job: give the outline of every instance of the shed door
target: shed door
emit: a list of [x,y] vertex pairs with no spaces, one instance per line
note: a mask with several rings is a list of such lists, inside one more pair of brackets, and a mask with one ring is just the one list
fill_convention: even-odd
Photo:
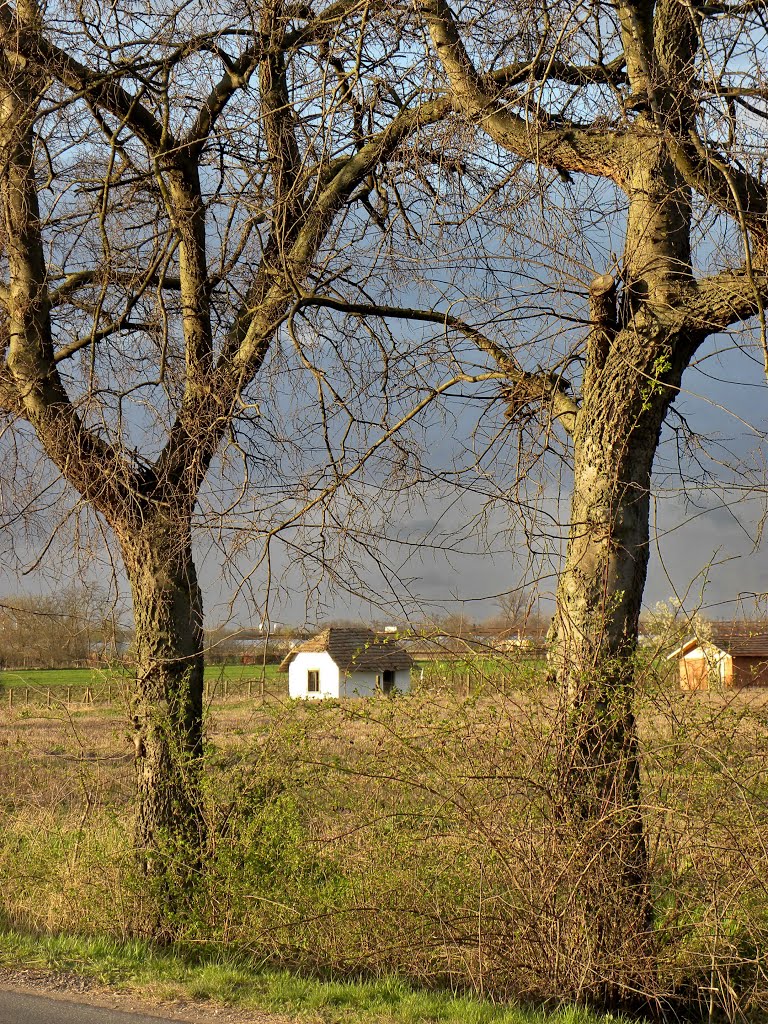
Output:
[[709,690],[709,664],[707,658],[680,658],[680,685],[683,690]]

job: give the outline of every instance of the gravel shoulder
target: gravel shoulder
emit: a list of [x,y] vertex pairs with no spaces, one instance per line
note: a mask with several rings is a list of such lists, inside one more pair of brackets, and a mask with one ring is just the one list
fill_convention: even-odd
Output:
[[295,1018],[253,1010],[240,1010],[205,1002],[156,1000],[143,996],[111,990],[91,980],[70,972],[0,968],[0,991],[42,996],[59,1001],[152,1016],[162,1020],[186,1022],[190,1024],[294,1024]]

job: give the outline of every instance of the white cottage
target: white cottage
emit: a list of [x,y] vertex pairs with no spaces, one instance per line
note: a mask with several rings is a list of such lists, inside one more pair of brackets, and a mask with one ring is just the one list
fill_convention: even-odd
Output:
[[280,670],[289,672],[289,697],[314,699],[348,697],[362,697],[408,691],[410,687],[411,657],[391,636],[381,636],[364,627],[329,627],[316,636],[296,647],[281,663]]

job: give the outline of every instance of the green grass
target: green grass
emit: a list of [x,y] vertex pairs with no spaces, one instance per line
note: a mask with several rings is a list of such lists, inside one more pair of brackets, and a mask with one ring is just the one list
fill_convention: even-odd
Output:
[[225,954],[158,948],[141,941],[120,943],[107,939],[58,936],[33,937],[14,931],[1,931],[0,936],[0,966],[71,972],[117,989],[166,1000],[177,999],[206,1000],[236,1008],[280,1013],[329,1024],[427,1024],[599,1024],[603,1021],[619,1022],[615,1016],[600,1016],[579,1008],[567,1007],[554,1011],[497,1003],[443,991],[421,991],[394,977],[371,981],[335,981],[301,977],[284,970],[271,970]]
[[121,682],[125,675],[118,670],[79,668],[64,669],[25,669],[0,672],[0,688],[19,687],[41,688],[67,686],[88,687],[99,687],[110,681]]
[[[131,676],[131,669],[111,668],[94,668],[20,669],[0,672],[0,691],[15,688],[45,689],[58,687],[101,688],[110,684],[118,685]],[[417,663],[412,674],[413,686],[420,687],[422,670],[426,686],[443,683],[460,686],[469,671],[473,674],[473,689],[481,688],[485,681],[503,686],[503,682],[511,673],[509,662],[481,659],[475,662],[452,661]],[[257,664],[205,665],[205,681],[210,684],[226,682],[235,684],[261,680],[263,672],[266,683],[287,688],[287,675],[279,672],[278,664]],[[515,667],[517,687],[521,686],[521,675],[526,681],[543,673],[544,662],[533,660]]]
[[249,679],[260,679],[263,671],[267,680],[288,678],[282,674],[278,673],[278,665],[270,664],[263,666],[259,664],[246,665],[236,664],[228,665],[206,665],[205,670],[205,681],[215,681],[221,679],[225,679],[229,681],[245,681]]
[[[29,687],[39,689],[58,687],[88,687],[97,688],[111,683],[121,683],[126,677],[130,677],[130,670],[89,668],[62,668],[60,669],[24,669],[0,672],[0,689]],[[219,681],[240,682],[250,679],[259,680],[264,670],[267,681],[280,680],[286,677],[278,673],[278,665],[268,665],[263,669],[261,665],[236,665],[210,665],[205,667],[205,680],[212,683]]]

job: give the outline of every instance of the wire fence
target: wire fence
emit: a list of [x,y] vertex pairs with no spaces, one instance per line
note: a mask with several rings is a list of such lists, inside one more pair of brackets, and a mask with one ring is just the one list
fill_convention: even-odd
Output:
[[[543,652],[532,650],[505,657],[449,658],[416,662],[411,673],[411,690],[418,692],[449,692],[461,697],[469,697],[488,692],[510,693],[541,682],[548,670]],[[126,705],[130,699],[134,679],[126,672],[86,672],[70,669],[50,674],[48,679],[34,679],[34,673],[4,673],[0,678],[0,702],[10,710],[32,707]],[[203,696],[207,703],[226,701],[288,698],[288,678],[286,673],[278,673],[275,666],[253,666],[250,671],[243,671],[244,666],[210,666],[206,672]],[[70,674],[70,681],[54,678]]]

